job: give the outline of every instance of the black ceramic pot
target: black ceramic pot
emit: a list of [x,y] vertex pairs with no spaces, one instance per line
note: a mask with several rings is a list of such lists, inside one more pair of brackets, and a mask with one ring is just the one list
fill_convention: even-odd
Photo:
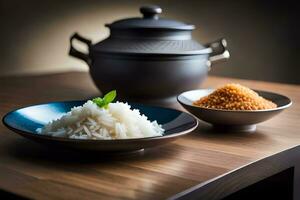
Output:
[[[93,45],[91,41],[82,37],[76,33],[70,38],[70,55],[83,60],[90,66],[90,73],[96,85],[101,91],[105,93],[116,88],[119,96],[129,99],[159,99],[171,97],[176,95],[183,91],[197,88],[208,72],[213,62],[229,58],[229,53],[226,49],[226,42],[224,38],[207,45],[202,45],[192,39],[192,31],[196,27],[177,21],[159,18],[161,10],[158,6],[144,6],[140,10],[144,18],[132,18],[120,20],[106,25],[110,30],[110,36],[104,40]],[[85,54],[75,49],[72,43],[76,39],[88,45],[89,53]]]

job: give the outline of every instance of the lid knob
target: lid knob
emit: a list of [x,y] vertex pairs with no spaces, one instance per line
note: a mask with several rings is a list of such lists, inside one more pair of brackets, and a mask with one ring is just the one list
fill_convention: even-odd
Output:
[[140,12],[142,13],[144,18],[158,19],[158,17],[159,19],[158,14],[162,13],[162,9],[158,6],[154,5],[146,5],[148,6],[143,6],[140,8]]

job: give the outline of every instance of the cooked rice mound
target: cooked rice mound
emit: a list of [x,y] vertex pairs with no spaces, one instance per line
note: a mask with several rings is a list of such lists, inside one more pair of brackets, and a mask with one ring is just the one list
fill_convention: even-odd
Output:
[[107,109],[98,107],[96,104],[91,101],[87,101],[83,106],[75,107],[71,109],[71,111],[62,116],[62,117],[47,124],[42,128],[37,129],[37,133],[52,136],[79,139],[120,139],[135,138],[159,136],[163,135],[164,129],[156,121],[150,122],[145,115],[141,115],[138,109],[133,109],[126,103],[118,102],[109,104]]
[[217,89],[212,93],[194,102],[194,105],[201,107],[208,108],[218,109],[233,110],[260,110],[276,108],[277,106],[276,104],[260,96],[252,90],[244,86],[237,84],[231,83]]

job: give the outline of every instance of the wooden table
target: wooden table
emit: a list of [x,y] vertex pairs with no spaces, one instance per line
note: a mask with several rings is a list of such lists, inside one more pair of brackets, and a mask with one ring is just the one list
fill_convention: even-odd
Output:
[[[212,132],[207,124],[201,123],[196,131],[167,145],[135,154],[108,157],[100,154],[81,154],[51,149],[27,140],[12,132],[0,124],[0,189],[5,197],[22,197],[38,199],[174,199],[223,199],[238,199],[245,196],[284,195],[285,199],[300,199],[299,193],[300,187],[300,146],[300,86],[223,78],[211,77],[203,84],[203,87],[212,87],[229,82],[238,82],[253,88],[273,91],[287,95],[292,99],[294,103],[291,108],[272,119],[259,125],[255,133],[230,133]],[[77,72],[59,74],[25,77],[8,77],[0,78],[0,113],[1,117],[12,109],[43,102],[79,99],[85,99],[99,94],[87,73]]]

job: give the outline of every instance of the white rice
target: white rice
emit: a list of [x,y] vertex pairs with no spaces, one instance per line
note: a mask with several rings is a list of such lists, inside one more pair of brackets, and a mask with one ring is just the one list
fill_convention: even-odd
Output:
[[42,128],[37,128],[37,133],[50,136],[71,138],[78,139],[121,139],[136,138],[160,136],[164,133],[164,129],[155,121],[152,122],[148,120],[146,116],[140,114],[139,110],[135,109],[132,110],[130,106],[126,103],[118,102],[109,104],[107,109],[101,108],[91,101],[89,100],[82,106],[72,108],[71,111],[65,114],[59,119],[51,121]]

